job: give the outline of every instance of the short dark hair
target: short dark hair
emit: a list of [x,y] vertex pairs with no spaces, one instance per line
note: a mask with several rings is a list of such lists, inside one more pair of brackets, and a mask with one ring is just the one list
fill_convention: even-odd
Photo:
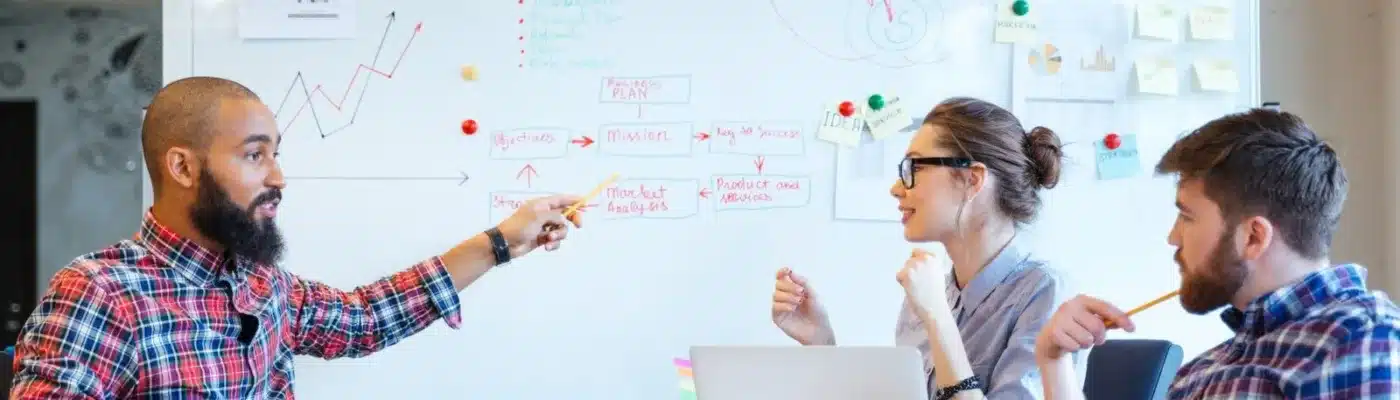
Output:
[[933,145],[984,164],[999,181],[996,194],[998,210],[1018,224],[1025,224],[1033,221],[1041,204],[1038,189],[1055,187],[1058,182],[1063,155],[1059,138],[1052,130],[1038,126],[1027,132],[1017,117],[1007,110],[987,101],[965,97],[952,97],[938,104],[925,118],[923,123],[943,128],[948,133]]
[[154,191],[157,195],[161,188],[161,178],[164,169],[161,165],[161,158],[170,147],[184,146],[203,151],[208,147],[219,105],[225,100],[259,100],[255,92],[243,85],[228,79],[196,76],[175,80],[158,91],[147,108],[141,131],[142,150]]
[[1158,174],[1178,174],[1182,180],[1199,179],[1203,181],[1206,196],[1219,205],[1227,223],[1235,223],[1251,216],[1263,216],[1273,223],[1285,243],[1302,256],[1318,260],[1326,258],[1347,194],[1348,179],[1337,155],[1302,119],[1290,113],[1261,108],[1229,115],[1209,122],[1175,142],[1155,167]]

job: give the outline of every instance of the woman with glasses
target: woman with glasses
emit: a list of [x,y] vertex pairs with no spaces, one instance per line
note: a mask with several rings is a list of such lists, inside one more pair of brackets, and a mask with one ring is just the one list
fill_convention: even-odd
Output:
[[[1059,139],[1050,129],[1039,127],[1026,131],[1012,113],[992,103],[970,98],[951,98],[937,105],[927,116],[909,145],[907,155],[898,165],[899,179],[889,191],[899,202],[905,238],[912,243],[939,242],[945,247],[953,265],[948,275],[925,280],[917,289],[902,270],[900,280],[908,292],[896,328],[896,345],[917,347],[923,353],[931,391],[937,399],[1027,399],[1041,396],[1034,354],[1035,337],[1067,293],[1059,276],[1036,258],[1018,237],[1018,230],[1033,219],[1041,203],[1038,191],[1057,184],[1062,156]],[[803,345],[835,345],[835,336],[819,299],[806,279],[785,267],[778,271],[772,306],[774,323],[785,333]],[[928,272],[917,255],[911,261],[917,273]],[[916,291],[942,291],[946,296],[912,293]]]

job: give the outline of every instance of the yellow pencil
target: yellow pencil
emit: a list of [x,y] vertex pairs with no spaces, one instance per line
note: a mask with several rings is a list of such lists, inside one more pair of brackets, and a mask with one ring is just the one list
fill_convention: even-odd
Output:
[[595,197],[604,189],[615,181],[616,181],[620,174],[614,173],[606,180],[593,189],[593,191],[586,195],[579,201],[564,211],[563,215],[567,218],[578,211],[578,209],[584,206]]
[[[1153,300],[1132,309],[1126,312],[1127,317],[1138,313],[1176,296],[1179,294],[1179,290],[1174,290]],[[1106,321],[1106,326],[1110,328],[1115,327],[1114,323]]]

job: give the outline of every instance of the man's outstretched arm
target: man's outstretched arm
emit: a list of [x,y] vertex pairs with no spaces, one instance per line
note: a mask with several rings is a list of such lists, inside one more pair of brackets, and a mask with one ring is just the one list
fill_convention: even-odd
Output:
[[[423,330],[439,319],[443,319],[455,330],[460,324],[458,293],[483,275],[498,263],[490,235],[480,233],[438,256],[434,256],[403,271],[349,292],[339,290],[322,283],[291,276],[290,300],[295,319],[290,327],[295,336],[294,353],[325,358],[362,357],[387,347]],[[579,199],[572,196],[552,196],[529,201],[497,227],[509,248],[510,257],[522,256],[537,248],[556,249],[567,234],[569,221],[576,227],[581,225],[576,216],[565,218],[561,212]]]

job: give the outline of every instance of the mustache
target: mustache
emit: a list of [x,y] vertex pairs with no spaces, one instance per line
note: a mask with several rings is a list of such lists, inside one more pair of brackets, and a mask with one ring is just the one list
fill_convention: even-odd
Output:
[[282,194],[281,190],[277,188],[273,188],[266,191],[256,197],[251,203],[251,207],[256,207],[274,201],[280,201],[282,198]]

